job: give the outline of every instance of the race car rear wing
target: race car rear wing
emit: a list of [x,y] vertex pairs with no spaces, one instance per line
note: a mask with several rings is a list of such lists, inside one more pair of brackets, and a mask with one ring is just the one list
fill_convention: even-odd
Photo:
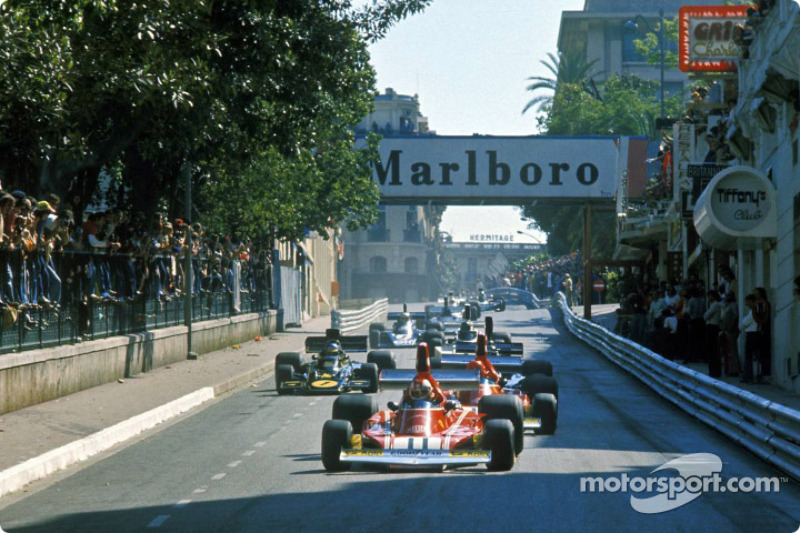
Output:
[[[427,318],[426,312],[412,312],[406,314],[409,314],[411,319],[416,320],[423,320]],[[387,314],[387,320],[391,320],[390,321],[399,319],[404,313],[400,312],[391,312]]]
[[[366,352],[368,349],[368,336],[364,335],[353,335],[351,336],[339,336],[333,339],[339,341],[344,352]],[[324,348],[327,341],[332,340],[331,336],[312,336],[305,339],[305,351],[309,353],[316,352],[321,352]]]
[[[488,349],[490,353],[514,355],[522,355],[524,352],[524,348],[523,343],[493,343],[495,342],[489,344]],[[455,350],[458,353],[469,353],[474,354],[476,349],[476,342],[472,341],[456,341]]]
[[[522,357],[505,356],[501,357],[489,356],[488,358],[497,371],[503,374],[513,374],[521,371],[522,363]],[[441,362],[442,369],[456,369],[465,368],[465,366],[476,358],[471,355],[443,355]]]
[[[449,390],[478,390],[480,383],[480,373],[478,369],[474,369],[468,370],[464,369],[455,370],[435,369],[430,371],[434,379],[438,382],[442,389]],[[379,381],[379,385],[382,390],[402,390],[406,389],[417,374],[417,371],[413,369],[385,369],[380,372]]]

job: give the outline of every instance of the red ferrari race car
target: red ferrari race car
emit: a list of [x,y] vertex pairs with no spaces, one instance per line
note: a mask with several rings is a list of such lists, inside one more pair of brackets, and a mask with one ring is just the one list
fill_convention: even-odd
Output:
[[484,397],[494,395],[510,395],[519,398],[523,414],[515,420],[515,445],[519,453],[523,445],[523,430],[532,429],[538,434],[552,434],[556,431],[558,411],[558,384],[552,376],[552,366],[549,362],[529,359],[523,360],[518,357],[491,357],[486,335],[480,333],[477,338],[475,357],[443,355],[441,359],[441,366],[446,369],[458,368],[477,369],[480,373],[480,385],[477,389],[457,391],[456,396],[462,405],[475,411]]
[[405,388],[401,403],[390,402],[387,410],[379,410],[373,396],[355,395],[340,396],[334,403],[332,420],[325,422],[322,433],[322,462],[327,471],[347,470],[354,463],[405,468],[432,467],[441,468],[485,464],[491,470],[510,470],[516,461],[513,417],[518,416],[519,399],[511,396],[486,396],[479,401],[478,412],[464,408],[445,391],[443,387],[465,390],[478,388],[480,381],[479,370],[431,370],[427,344],[418,345],[416,370],[382,370],[380,385],[385,389]]

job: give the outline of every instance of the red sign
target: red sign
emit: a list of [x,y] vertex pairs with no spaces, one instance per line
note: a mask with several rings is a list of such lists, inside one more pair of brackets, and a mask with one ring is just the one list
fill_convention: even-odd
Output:
[[605,284],[603,280],[599,279],[593,282],[593,289],[597,292],[603,292],[605,289]]
[[734,41],[735,26],[745,23],[747,6],[682,6],[679,11],[679,67],[682,72],[724,72],[737,70],[736,61],[740,56],[740,48]]

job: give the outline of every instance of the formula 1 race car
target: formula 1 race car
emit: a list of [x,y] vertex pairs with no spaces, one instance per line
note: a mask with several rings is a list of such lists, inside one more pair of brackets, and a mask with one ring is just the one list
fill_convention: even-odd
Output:
[[408,312],[405,303],[403,307],[403,312],[396,312],[388,313],[387,319],[394,321],[389,332],[384,323],[372,323],[369,327],[369,331],[370,347],[375,348],[400,347],[412,347],[417,344],[421,334],[423,334],[427,316],[424,312]]
[[454,355],[442,355],[441,366],[445,369],[478,369],[481,375],[480,388],[458,391],[456,397],[466,407],[476,411],[482,398],[489,395],[512,395],[520,398],[524,414],[519,427],[515,427],[517,439],[515,445],[520,449],[522,445],[522,430],[533,430],[538,434],[554,434],[557,426],[558,410],[558,384],[552,376],[552,365],[546,361],[507,356],[499,357],[490,355],[486,335],[479,334],[474,356]]
[[347,470],[354,463],[405,468],[434,467],[441,468],[485,464],[491,470],[510,470],[516,461],[514,425],[511,419],[519,415],[519,398],[511,396],[487,396],[479,401],[478,412],[462,407],[445,392],[442,387],[452,387],[462,390],[478,388],[479,370],[436,371],[430,368],[427,344],[417,346],[417,370],[384,370],[381,374],[381,387],[387,389],[405,388],[401,404],[390,402],[387,410],[378,410],[374,397],[357,395],[341,396],[334,401],[332,419],[324,424],[322,434],[322,462],[327,471]]
[[275,362],[275,383],[278,394],[304,393],[309,394],[336,394],[354,391],[371,393],[378,391],[378,379],[380,368],[396,368],[394,354],[389,351],[373,351],[368,354],[366,364],[350,360],[348,352],[367,352],[367,336],[341,336],[338,329],[328,329],[325,336],[316,336],[308,337],[305,342],[306,352],[313,352],[312,361],[304,363],[301,352],[284,352],[277,354]]

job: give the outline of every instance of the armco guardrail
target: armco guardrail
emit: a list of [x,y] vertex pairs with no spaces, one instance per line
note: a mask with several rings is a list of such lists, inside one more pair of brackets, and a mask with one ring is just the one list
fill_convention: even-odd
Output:
[[369,306],[358,310],[348,311],[332,311],[331,316],[331,327],[339,330],[344,333],[356,330],[365,326],[374,321],[380,321],[384,319],[388,310],[388,299],[381,299]]
[[599,325],[576,316],[568,306],[563,294],[559,293],[555,304],[562,310],[565,323],[570,331],[577,337],[601,352],[609,359],[638,378],[672,403],[724,434],[764,460],[773,465],[800,481],[800,412],[710,377],[668,360],[642,346],[616,335]]

